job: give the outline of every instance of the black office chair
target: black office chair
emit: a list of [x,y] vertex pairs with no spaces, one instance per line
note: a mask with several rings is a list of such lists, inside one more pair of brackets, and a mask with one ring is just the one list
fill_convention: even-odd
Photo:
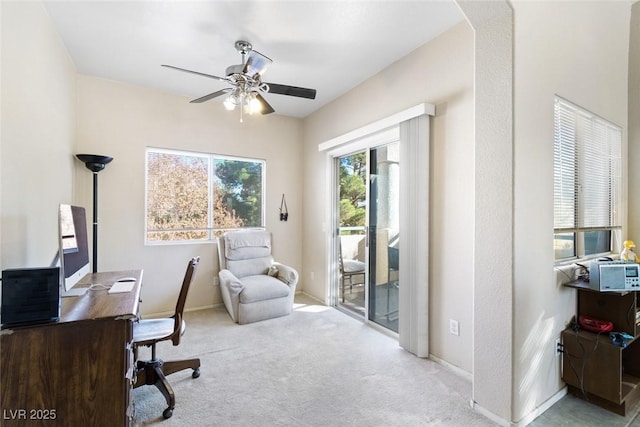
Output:
[[175,396],[172,388],[166,378],[167,375],[189,368],[193,369],[192,377],[197,379],[200,375],[200,358],[185,360],[164,362],[156,356],[156,343],[160,341],[171,340],[176,347],[180,342],[180,337],[184,333],[186,325],[183,319],[183,313],[188,291],[200,257],[194,257],[189,261],[180,292],[176,306],[175,314],[169,318],[140,320],[134,324],[133,335],[135,360],[139,359],[137,349],[141,346],[150,346],[152,352],[151,359],[146,361],[136,361],[136,380],[134,384],[134,388],[144,385],[154,385],[159,389],[166,399],[168,406],[163,412],[164,419],[172,416],[175,405]]

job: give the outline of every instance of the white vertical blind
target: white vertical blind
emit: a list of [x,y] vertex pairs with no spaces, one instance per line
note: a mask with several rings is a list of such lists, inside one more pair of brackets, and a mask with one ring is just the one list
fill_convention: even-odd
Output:
[[401,184],[400,197],[400,267],[399,308],[400,313],[399,324],[399,344],[406,350],[420,357],[428,357],[429,353],[429,193],[430,159],[430,124],[428,115],[422,115],[400,123],[400,180]]
[[621,158],[622,132],[621,128],[557,96],[555,100],[554,143],[554,227],[557,232],[596,229],[609,229],[620,226],[621,216],[619,210],[621,190]]

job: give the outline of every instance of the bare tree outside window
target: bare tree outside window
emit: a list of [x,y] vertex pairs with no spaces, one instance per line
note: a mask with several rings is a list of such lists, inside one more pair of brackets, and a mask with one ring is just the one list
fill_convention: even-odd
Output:
[[147,152],[147,162],[146,219],[147,227],[146,238],[147,242],[208,241],[225,230],[247,227],[263,227],[262,205],[264,161],[247,159],[223,158],[207,154],[173,151],[149,148]]

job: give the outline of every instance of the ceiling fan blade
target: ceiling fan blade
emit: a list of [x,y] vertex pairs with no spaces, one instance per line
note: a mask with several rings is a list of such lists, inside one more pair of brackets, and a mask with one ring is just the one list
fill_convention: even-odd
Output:
[[248,52],[246,61],[245,66],[243,72],[249,76],[253,77],[257,74],[261,76],[266,69],[273,61],[269,58],[254,50]]
[[227,88],[209,94],[193,100],[189,102],[192,103],[201,103],[212,99],[225,94],[233,90],[232,88]]
[[272,107],[260,94],[256,94],[256,99],[262,104],[261,113],[263,115],[269,114],[275,112],[275,111]]
[[284,85],[270,83],[266,83],[269,87],[268,93],[280,94],[284,95],[293,96],[310,99],[315,99],[316,95],[316,89],[311,89],[299,87]]
[[169,65],[162,64],[161,66],[164,67],[170,68],[181,71],[190,73],[207,77],[223,81],[229,80],[225,77],[221,77],[209,74],[199,72],[181,68]]

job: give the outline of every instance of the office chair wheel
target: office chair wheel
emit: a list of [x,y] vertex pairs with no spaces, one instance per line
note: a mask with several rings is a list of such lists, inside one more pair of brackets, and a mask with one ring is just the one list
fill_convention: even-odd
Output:
[[171,418],[173,414],[173,408],[169,408],[171,407],[167,408],[163,411],[163,417],[166,419]]
[[201,369],[197,368],[193,371],[192,375],[192,379],[193,377],[194,379],[199,377],[200,375],[200,370]]

